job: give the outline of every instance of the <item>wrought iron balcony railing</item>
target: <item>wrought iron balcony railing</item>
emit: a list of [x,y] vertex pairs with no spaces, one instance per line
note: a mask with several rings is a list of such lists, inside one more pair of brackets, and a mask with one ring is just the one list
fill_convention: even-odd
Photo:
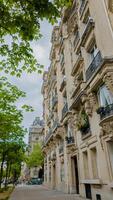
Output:
[[73,144],[74,142],[74,137],[72,136],[69,137],[68,135],[66,138],[67,146],[69,144]]
[[101,64],[103,60],[101,54],[100,50],[94,58],[90,65],[86,71],[86,81],[87,81],[91,78],[101,65]]
[[47,124],[49,124],[51,120],[53,115],[52,111],[49,111],[49,116],[47,118]]
[[94,28],[95,24],[93,18],[89,16],[88,19],[87,23],[83,32],[81,39],[81,46],[85,47],[84,46],[84,45],[89,36],[89,35]]
[[66,102],[62,110],[62,119],[63,119],[65,115],[68,111],[68,104]]
[[58,96],[56,94],[54,97],[53,95],[52,102],[52,107],[53,109],[55,105],[56,105],[58,101]]
[[79,33],[78,29],[75,34],[74,42],[73,43],[75,49],[80,39]]
[[111,105],[107,105],[106,107],[102,107],[98,108],[97,113],[98,114],[100,115],[100,119],[103,120],[106,118],[113,116],[113,104],[109,104]]
[[53,131],[57,130],[55,129],[59,126],[59,122],[57,117],[53,123],[52,130]]
[[52,129],[49,129],[48,133],[45,138],[45,143],[47,143],[47,142],[51,136],[53,132],[52,133]]
[[60,90],[62,92],[66,84],[66,76],[64,74],[63,79],[61,83]]
[[88,2],[87,0],[82,0],[79,11],[80,15],[80,17],[83,13]]

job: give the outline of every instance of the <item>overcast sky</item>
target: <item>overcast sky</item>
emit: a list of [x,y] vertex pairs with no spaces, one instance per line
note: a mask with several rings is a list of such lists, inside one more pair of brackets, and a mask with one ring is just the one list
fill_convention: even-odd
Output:
[[[42,74],[40,74],[34,73],[30,75],[26,74],[22,74],[24,75],[20,78],[11,78],[13,83],[15,84],[21,89],[27,93],[27,97],[19,100],[18,105],[19,106],[23,104],[27,104],[33,106],[34,110],[34,112],[30,113],[24,113],[24,119],[23,123],[24,127],[29,128],[33,121],[36,116],[38,116],[42,117],[42,110],[43,112],[42,103],[41,87],[42,85]],[[40,64],[43,64],[46,70],[48,68],[50,64],[49,57],[50,49],[51,45],[50,41],[51,37],[52,27],[48,22],[44,21],[45,22],[41,22],[41,32],[43,35],[43,37],[38,41],[34,43],[32,43],[32,47],[34,52],[34,54]],[[25,141],[27,142],[27,138],[28,138],[26,135]]]

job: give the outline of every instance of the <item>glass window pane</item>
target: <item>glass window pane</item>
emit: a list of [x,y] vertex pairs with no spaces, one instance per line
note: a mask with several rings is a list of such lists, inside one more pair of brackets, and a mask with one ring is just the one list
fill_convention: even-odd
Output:
[[113,96],[111,92],[109,91],[105,85],[101,86],[103,87],[100,87],[98,94],[99,100],[101,106],[106,106],[112,104],[113,104]]

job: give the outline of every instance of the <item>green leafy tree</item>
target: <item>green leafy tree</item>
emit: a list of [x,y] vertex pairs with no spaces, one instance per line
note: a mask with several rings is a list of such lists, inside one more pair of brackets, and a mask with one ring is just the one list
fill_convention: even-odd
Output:
[[4,70],[6,74],[7,73],[11,73],[9,74],[14,75],[20,77],[23,70],[30,73],[34,71],[38,71],[40,73],[42,69],[42,67],[33,56],[33,52],[30,46],[30,41],[36,40],[40,38],[41,37],[40,30],[40,21],[44,19],[46,19],[51,23],[53,24],[58,19],[56,18],[60,16],[60,11],[63,6],[66,5],[70,5],[72,1],[73,0],[55,0],[51,1],[47,0],[39,0],[41,1],[35,0],[0,0],[0,44],[1,42],[0,49],[1,60],[0,63],[0,70]]
[[29,168],[31,168],[36,166],[39,167],[37,166],[42,166],[44,162],[44,157],[40,144],[36,144],[34,147],[33,151],[30,155],[30,156],[27,157],[26,161]]
[[[17,109],[16,105],[16,101],[21,97],[25,97],[25,93],[20,90],[15,86],[9,83],[6,78],[2,77],[0,80],[0,187],[3,176],[3,167],[5,162],[7,165],[6,176],[8,176],[10,166],[8,161],[12,159],[11,158],[9,159],[9,158],[12,154],[12,158],[14,158],[17,156],[12,153],[14,150],[15,149],[13,143],[22,146],[23,142],[24,135],[26,134],[26,130],[22,127],[23,113],[23,108],[28,111],[30,110],[31,112],[32,108],[26,105],[23,105],[21,110]],[[12,151],[10,150],[13,149]],[[13,148],[12,146],[13,144]],[[11,151],[11,155],[10,154]]]

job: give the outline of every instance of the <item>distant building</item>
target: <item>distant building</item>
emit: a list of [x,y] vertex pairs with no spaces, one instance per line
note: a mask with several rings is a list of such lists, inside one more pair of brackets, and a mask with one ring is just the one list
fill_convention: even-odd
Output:
[[[28,141],[29,147],[29,156],[32,152],[34,147],[37,143],[40,143],[42,146],[44,138],[43,132],[44,124],[43,120],[40,119],[40,117],[36,117],[34,121],[33,122],[33,123],[29,129],[29,137]],[[30,176],[33,177],[37,177],[39,176],[39,172],[40,168],[36,166],[34,168],[30,169]]]

